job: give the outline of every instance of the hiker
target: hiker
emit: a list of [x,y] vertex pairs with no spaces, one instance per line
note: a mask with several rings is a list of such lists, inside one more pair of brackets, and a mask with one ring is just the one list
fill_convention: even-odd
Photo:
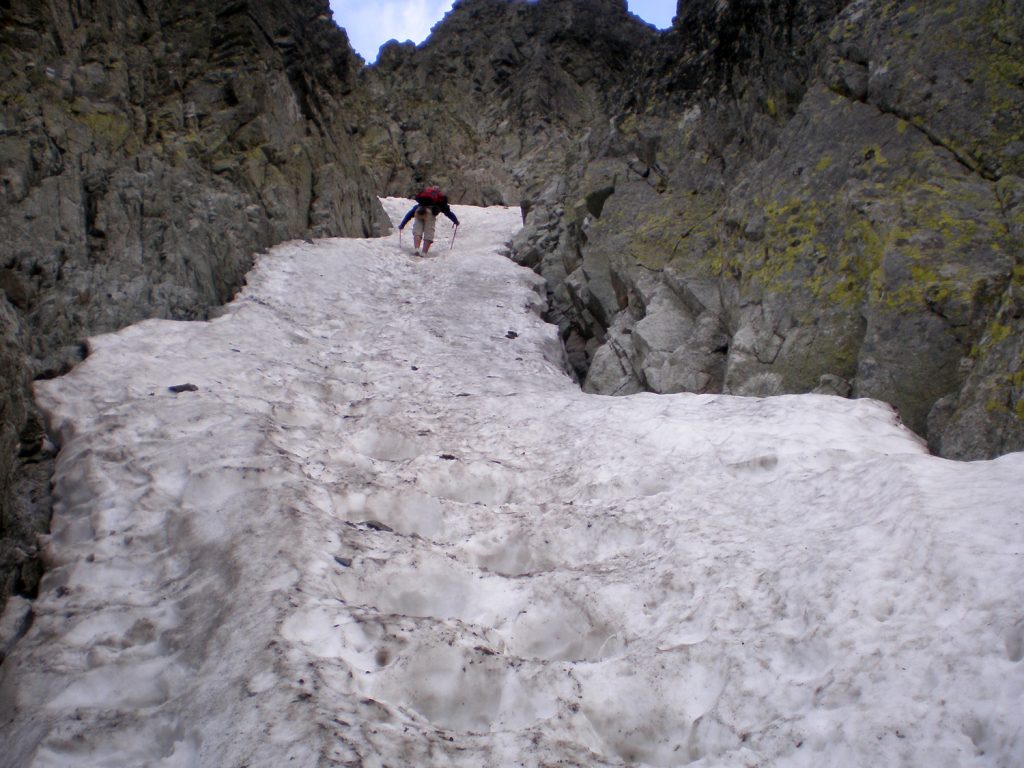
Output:
[[414,250],[419,254],[422,241],[422,253],[426,254],[434,241],[436,218],[439,214],[443,214],[449,218],[457,228],[459,221],[450,208],[447,197],[438,186],[429,186],[415,196],[416,203],[403,219],[398,228],[401,232],[410,219],[415,219],[413,227]]

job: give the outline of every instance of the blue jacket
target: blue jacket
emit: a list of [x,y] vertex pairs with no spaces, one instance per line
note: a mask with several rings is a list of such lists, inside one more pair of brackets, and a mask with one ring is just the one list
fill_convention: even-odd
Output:
[[[448,218],[458,227],[459,221],[453,212],[452,212],[448,203],[441,204],[431,204],[423,207],[429,208],[435,217],[440,214],[444,214]],[[409,211],[405,216],[399,226],[399,229],[403,229],[409,221],[415,214],[416,210],[421,206],[417,202]]]

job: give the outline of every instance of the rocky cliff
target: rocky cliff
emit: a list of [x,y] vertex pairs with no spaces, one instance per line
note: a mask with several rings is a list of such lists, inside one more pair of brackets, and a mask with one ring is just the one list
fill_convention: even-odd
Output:
[[533,3],[462,0],[421,48],[392,46],[365,77],[389,119],[373,127],[368,158],[379,184],[399,193],[428,178],[442,182],[464,201],[523,203],[526,226],[514,244],[514,257],[547,277],[553,311],[585,389],[602,393],[695,391],[761,395],[811,391],[886,400],[940,455],[981,459],[1024,448],[1021,166],[1024,162],[1024,19],[1012,1],[972,0],[945,6],[885,0],[765,3],[748,0],[690,0],[680,4],[673,29],[660,35],[627,15],[623,1],[549,0]]
[[627,12],[624,0],[545,0],[539,3],[498,0],[460,0],[421,47],[393,42],[383,48],[377,64],[363,72],[360,83],[375,107],[368,115],[360,135],[363,157],[380,190],[407,197],[415,187],[429,180],[443,185],[455,200],[485,204],[516,204],[585,164],[589,132],[617,111],[625,73],[644,62],[659,33]]
[[361,171],[350,135],[354,118],[347,103],[362,63],[331,19],[326,0],[277,3],[244,0],[141,2],[126,0],[39,3],[34,0],[11,0],[0,4],[0,270],[0,530],[3,568],[4,587],[31,592],[33,584],[32,532],[47,526],[45,444],[28,395],[31,379],[63,373],[84,354],[82,339],[148,317],[196,319],[228,300],[242,284],[254,254],[279,241],[305,236],[364,235],[387,225],[373,189]]

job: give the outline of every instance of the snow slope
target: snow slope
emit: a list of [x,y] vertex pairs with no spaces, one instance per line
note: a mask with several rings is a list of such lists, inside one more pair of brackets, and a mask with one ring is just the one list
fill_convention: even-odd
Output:
[[[91,341],[91,356],[70,374],[37,387],[61,442],[48,572],[28,630],[0,668],[1,766],[678,766],[1018,766],[1024,764],[1024,453],[989,462],[958,463],[932,458],[882,403],[807,395],[762,399],[686,395],[609,398],[582,394],[565,373],[556,330],[540,320],[543,285],[498,253],[520,223],[518,210],[455,208],[463,223],[453,250],[440,240],[431,259],[413,259],[391,238],[288,243],[261,257],[243,293],[211,323],[149,321]],[[27,605],[15,599],[3,624],[12,632]],[[385,200],[396,221],[409,201]]]

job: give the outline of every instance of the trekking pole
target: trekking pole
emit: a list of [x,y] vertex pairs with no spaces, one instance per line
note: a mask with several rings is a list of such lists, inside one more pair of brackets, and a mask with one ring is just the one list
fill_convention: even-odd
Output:
[[458,229],[458,225],[455,225],[453,229],[453,235],[451,241],[449,250],[452,250],[457,233]]

